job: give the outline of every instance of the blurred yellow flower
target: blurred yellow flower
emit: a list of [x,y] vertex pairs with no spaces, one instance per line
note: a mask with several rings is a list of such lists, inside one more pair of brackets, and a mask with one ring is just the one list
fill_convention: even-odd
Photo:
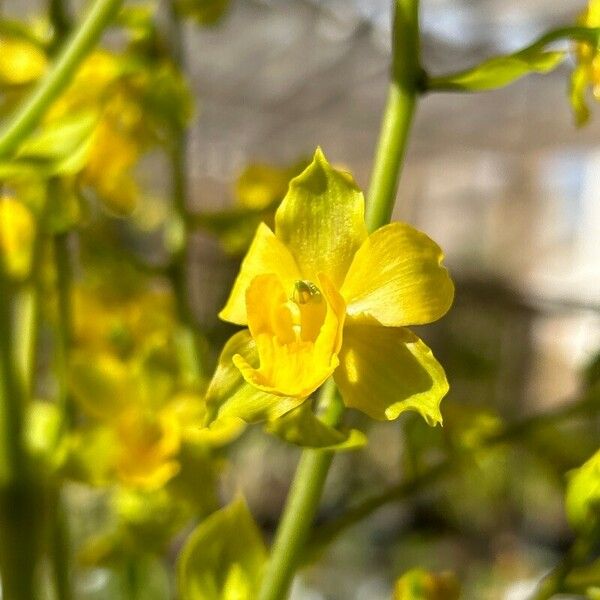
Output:
[[329,165],[321,151],[317,150],[313,161],[305,171],[290,182],[289,191],[276,213],[274,233],[263,223],[258,229],[227,302],[220,315],[225,321],[250,327],[232,338],[227,351],[247,382],[265,393],[301,401],[333,374],[346,405],[357,408],[377,419],[393,419],[407,409],[418,410],[431,425],[442,421],[438,405],[448,389],[444,371],[425,344],[405,326],[432,322],[445,314],[453,300],[454,287],[446,270],[441,264],[443,256],[439,247],[424,234],[403,223],[390,224],[368,235],[364,221],[364,199],[350,175],[336,170]]
[[116,421],[115,427],[120,448],[117,457],[116,471],[121,481],[126,485],[155,489],[161,487],[179,471],[180,466],[176,458],[181,445],[181,426],[176,416],[168,406],[156,413],[134,406],[120,414]]
[[0,87],[7,86],[17,86],[29,84],[41,77],[45,71],[48,63],[44,52],[34,44],[26,40],[0,35]]
[[178,354],[177,338],[178,332],[171,296],[162,290],[143,289],[128,293],[101,289],[89,284],[77,287],[74,296],[74,347],[70,359],[69,380],[71,393],[87,417],[91,417],[95,426],[90,433],[75,438],[72,452],[86,462],[84,445],[93,443],[98,457],[98,472],[90,469],[89,479],[98,482],[115,479],[125,486],[136,489],[155,490],[174,478],[181,470],[180,454],[188,447],[216,448],[228,443],[242,432],[243,422],[233,419],[225,420],[209,428],[204,426],[206,407],[204,399],[197,389],[198,382],[191,383]]
[[397,581],[395,586],[392,600],[458,600],[460,596],[460,584],[454,575],[450,572],[446,572],[438,574],[429,572],[419,568],[415,568],[407,572],[401,577]]
[[1,265],[8,276],[19,279],[26,277],[30,270],[36,226],[34,217],[31,212],[24,204],[9,196],[2,196],[0,200],[0,251]]
[[[577,125],[583,125],[588,121],[590,114],[586,99],[588,88],[591,88],[594,98],[600,101],[600,49],[587,42],[578,42],[575,47],[575,54],[577,65],[571,77],[570,94],[570,99]],[[590,27],[600,27],[600,0],[590,0],[586,9],[579,17],[578,22],[581,26]]]
[[137,188],[132,171],[147,143],[147,137],[144,133],[144,115],[140,103],[140,95],[147,78],[139,74],[137,78],[126,77],[126,65],[123,57],[103,50],[97,50],[85,61],[67,90],[53,106],[46,117],[46,122],[51,123],[71,114],[92,110],[96,111],[98,122],[91,135],[87,158],[82,175],[82,182],[95,190],[101,200],[113,211],[119,214],[128,214],[135,208],[137,197]]

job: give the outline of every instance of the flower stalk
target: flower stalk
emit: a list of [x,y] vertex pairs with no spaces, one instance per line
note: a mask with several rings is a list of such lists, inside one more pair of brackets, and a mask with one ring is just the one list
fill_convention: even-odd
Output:
[[[372,231],[389,222],[392,214],[400,174],[411,128],[421,75],[419,41],[418,0],[396,0],[394,9],[392,75],[387,104],[383,119],[368,198],[366,220],[367,228]],[[287,597],[310,532],[333,457],[333,452],[325,450],[303,450],[273,544],[271,554],[257,600],[282,600]],[[340,422],[343,412],[343,406],[333,381],[329,380],[322,388],[319,398],[318,408],[321,418],[326,424],[334,426]]]

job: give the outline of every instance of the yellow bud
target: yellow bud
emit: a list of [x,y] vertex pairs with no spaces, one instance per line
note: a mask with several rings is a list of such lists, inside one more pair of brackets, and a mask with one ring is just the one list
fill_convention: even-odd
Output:
[[46,69],[47,65],[47,60],[45,54],[33,44],[24,40],[0,37],[0,83],[11,85],[24,85],[33,82],[42,76]]
[[27,276],[31,265],[33,243],[35,234],[35,220],[29,209],[22,203],[10,197],[0,197],[0,254],[2,261],[2,266],[8,276],[19,279]]

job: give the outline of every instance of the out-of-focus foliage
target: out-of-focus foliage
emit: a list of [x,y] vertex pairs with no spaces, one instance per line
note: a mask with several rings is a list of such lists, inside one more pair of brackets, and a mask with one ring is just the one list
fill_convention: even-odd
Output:
[[600,527],[600,449],[590,459],[579,468],[569,473],[569,478],[566,496],[566,509],[570,524],[576,530],[582,532],[591,531]]
[[177,11],[184,17],[190,17],[200,25],[208,26],[216,24],[225,16],[230,4],[230,0],[174,0]]
[[234,187],[235,204],[230,210],[198,214],[193,218],[199,226],[217,236],[223,248],[228,254],[235,255],[243,254],[249,247],[259,224],[263,222],[273,228],[275,210],[287,192],[289,181],[303,170],[309,163],[305,160],[301,160],[289,166],[279,167],[263,163],[254,163],[247,166],[238,177]]
[[218,511],[199,524],[187,540],[178,559],[178,585],[182,600],[253,600],[256,596],[267,553],[262,537],[243,499],[239,498],[228,506]]

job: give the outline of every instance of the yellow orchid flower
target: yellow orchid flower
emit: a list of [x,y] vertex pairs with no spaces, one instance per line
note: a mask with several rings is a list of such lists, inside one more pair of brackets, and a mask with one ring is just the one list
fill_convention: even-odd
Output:
[[[442,421],[438,405],[449,388],[444,372],[426,345],[406,326],[430,323],[444,315],[453,301],[454,287],[446,269],[441,264],[443,256],[439,247],[424,234],[403,223],[392,223],[368,235],[364,220],[364,197],[349,174],[331,168],[319,148],[307,169],[290,182],[289,190],[277,211],[274,231],[261,223],[220,317],[232,323],[249,326],[228,341],[206,397],[214,416],[239,416],[248,421],[276,418],[300,404],[332,374],[345,403],[377,419],[394,419],[405,410],[418,410],[431,425]],[[237,368],[251,388],[240,386],[232,366]]]
[[[573,72],[571,79],[570,92],[570,99],[577,125],[584,125],[588,120],[590,115],[586,100],[587,89],[591,87],[594,98],[600,101],[600,53],[599,49],[586,42],[578,42],[575,47],[575,55],[577,66]],[[587,27],[600,27],[600,0],[590,0],[586,9],[579,17],[578,24]]]

